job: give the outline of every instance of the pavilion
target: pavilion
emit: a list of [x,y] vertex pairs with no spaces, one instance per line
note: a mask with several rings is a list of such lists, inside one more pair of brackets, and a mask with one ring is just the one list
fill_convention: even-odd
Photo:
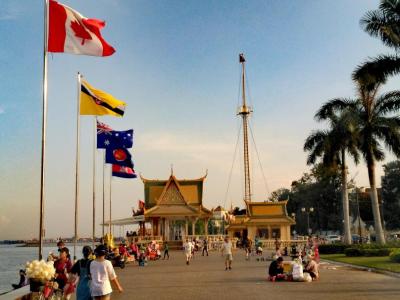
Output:
[[229,224],[227,227],[228,235],[232,237],[236,237],[240,239],[248,237],[254,241],[255,237],[266,240],[277,239],[284,241],[291,240],[291,234],[290,227],[295,224],[295,220],[288,216],[286,207],[287,203],[287,199],[286,201],[266,202],[252,202],[246,201],[246,214],[242,215],[237,215],[230,218]]
[[181,240],[188,236],[201,235],[208,235],[208,222],[212,217],[212,212],[203,206],[202,201],[204,181],[207,175],[197,179],[177,179],[172,172],[168,180],[148,179],[140,176],[144,185],[145,204],[144,211],[144,221],[142,225],[143,227],[145,222],[151,223],[151,235],[160,238],[165,241]]

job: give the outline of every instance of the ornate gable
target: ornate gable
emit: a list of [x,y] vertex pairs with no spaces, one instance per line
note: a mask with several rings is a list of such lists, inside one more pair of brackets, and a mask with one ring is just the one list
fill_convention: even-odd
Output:
[[166,186],[157,203],[157,205],[187,205],[187,204],[182,194],[179,189],[179,187],[175,181],[171,178],[172,180],[169,181]]

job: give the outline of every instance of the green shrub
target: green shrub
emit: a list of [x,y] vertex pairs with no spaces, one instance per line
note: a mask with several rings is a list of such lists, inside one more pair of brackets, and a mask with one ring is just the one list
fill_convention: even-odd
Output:
[[344,254],[349,257],[353,257],[364,256],[364,251],[366,251],[361,249],[355,248],[347,248],[344,250]]
[[390,260],[394,262],[400,263],[400,249],[398,249],[393,251],[392,251],[390,255]]
[[352,245],[352,248],[365,249],[379,249],[396,248],[400,248],[400,242],[396,241],[391,241],[384,244],[371,243],[369,244],[356,244]]
[[338,243],[336,244],[327,244],[319,245],[318,249],[320,254],[343,254],[345,249],[350,247],[350,245],[347,245]]
[[382,248],[380,249],[364,249],[363,252],[363,256],[369,256],[367,257],[376,256],[389,256],[391,252],[391,249],[387,248]]

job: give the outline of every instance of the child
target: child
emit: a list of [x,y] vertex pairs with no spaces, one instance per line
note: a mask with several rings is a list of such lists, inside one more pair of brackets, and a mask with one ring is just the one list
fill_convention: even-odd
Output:
[[91,294],[94,299],[101,300],[109,300],[112,292],[111,284],[112,282],[119,292],[122,292],[123,290],[118,280],[113,267],[110,261],[106,260],[105,257],[107,250],[104,245],[100,245],[95,249],[96,259],[92,261],[90,265],[91,285]]

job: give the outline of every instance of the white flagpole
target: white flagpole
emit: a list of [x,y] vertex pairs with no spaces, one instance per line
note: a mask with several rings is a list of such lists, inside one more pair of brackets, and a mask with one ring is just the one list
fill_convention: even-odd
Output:
[[78,236],[78,219],[79,197],[79,171],[80,149],[80,106],[81,78],[82,76],[78,71],[77,76],[77,111],[76,146],[76,167],[75,171],[76,175],[75,186],[75,197],[74,230],[74,260],[76,260],[76,248]]
[[104,238],[105,232],[104,226],[105,220],[105,151],[103,151],[103,195],[102,199],[103,201],[102,206],[103,204],[102,219],[102,225],[103,223],[102,230],[102,238]]
[[96,175],[96,150],[97,144],[96,146],[97,134],[97,117],[95,117],[94,120],[94,125],[93,154],[93,217],[92,232],[93,230],[92,239],[92,246],[94,250],[95,240],[95,223],[96,209],[96,205],[95,201],[96,199],[95,195],[96,179],[95,181]]
[[111,234],[112,222],[111,220],[112,216],[112,165],[109,166],[111,166],[110,179],[110,185],[109,194],[110,192],[109,199],[109,234],[111,238]]
[[42,130],[41,153],[41,175],[40,179],[41,183],[40,188],[40,210],[39,233],[39,251],[38,256],[40,261],[43,257],[43,241],[45,233],[44,224],[44,220],[45,214],[44,209],[45,199],[44,195],[45,185],[45,162],[46,138],[47,116],[47,54],[48,32],[48,18],[49,20],[48,0],[44,0],[44,38],[43,73],[43,93],[42,116]]

